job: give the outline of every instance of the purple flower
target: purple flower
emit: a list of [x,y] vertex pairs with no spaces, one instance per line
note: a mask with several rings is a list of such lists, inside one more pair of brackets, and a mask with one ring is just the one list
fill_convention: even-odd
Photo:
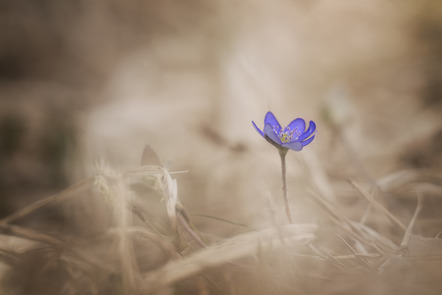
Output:
[[252,122],[256,130],[268,141],[280,150],[286,150],[290,149],[296,151],[301,151],[303,147],[312,142],[316,134],[316,124],[312,121],[310,121],[308,129],[306,130],[305,121],[300,118],[293,120],[288,126],[283,129],[275,117],[271,112],[268,112],[265,117],[263,131],[260,130],[252,120]]

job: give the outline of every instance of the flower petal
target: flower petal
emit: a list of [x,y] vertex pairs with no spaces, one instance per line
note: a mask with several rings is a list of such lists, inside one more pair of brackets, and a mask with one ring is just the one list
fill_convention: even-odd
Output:
[[264,137],[265,136],[263,130],[262,132],[252,120],[252,123],[255,128],[261,135],[262,136]]
[[[289,130],[295,130],[299,132],[298,134],[303,134],[305,130],[305,122],[303,119],[299,118],[298,118],[294,120],[284,129],[284,133],[285,132]],[[294,136],[295,139],[298,136]]]
[[305,133],[301,134],[298,138],[299,141],[302,141],[309,137],[311,134],[315,132],[316,128],[316,124],[312,121],[310,121],[308,130],[305,131]]
[[305,146],[312,142],[315,137],[316,133],[313,135],[313,136],[306,140],[301,142],[303,147],[304,146]]
[[277,133],[278,132],[282,129],[281,126],[276,118],[273,114],[274,113],[270,112],[271,111],[267,112],[266,117],[265,115],[264,125],[270,124],[274,130],[275,129]]
[[274,142],[278,144],[279,145],[283,144],[275,132],[272,125],[270,124],[266,124],[264,127],[264,132],[265,136],[266,136]]
[[292,141],[294,142],[287,143],[283,143],[282,146],[286,148],[288,148],[295,151],[301,151],[304,145],[301,142],[297,141]]

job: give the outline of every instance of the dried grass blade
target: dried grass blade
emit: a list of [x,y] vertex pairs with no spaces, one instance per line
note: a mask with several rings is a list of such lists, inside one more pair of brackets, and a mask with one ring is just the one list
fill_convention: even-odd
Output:
[[335,207],[330,204],[327,200],[320,195],[314,193],[313,196],[317,203],[328,212],[329,216],[332,220],[335,223],[339,226],[355,239],[363,243],[367,246],[374,246],[372,242],[366,239],[366,236],[363,231],[350,220],[340,211]]
[[94,183],[94,178],[89,178],[71,186],[65,190],[57,194],[38,201],[31,204],[27,206],[0,220],[0,226],[5,225],[15,220],[25,216],[39,209],[52,204],[56,203],[74,196],[80,192],[92,187]]
[[154,151],[150,145],[146,145],[143,151],[143,153],[141,159],[141,165],[152,165],[163,166],[158,156],[155,151]]
[[418,195],[417,201],[418,200],[417,206],[409,224],[405,233],[403,239],[401,243],[401,247],[403,247],[407,245],[411,235],[412,230],[414,226],[416,220],[423,206],[423,199],[421,195]]
[[183,259],[170,262],[161,268],[145,275],[142,284],[142,290],[145,292],[153,292],[162,287],[167,286],[185,278],[193,276],[209,268],[228,263],[243,257],[249,256],[255,254],[258,249],[269,248],[273,249],[308,243],[315,238],[314,232],[317,227],[312,224],[290,224],[278,228],[274,228],[240,235],[232,238],[219,245],[211,246],[203,249]]
[[197,243],[199,245],[202,247],[207,247],[207,245],[198,235],[190,226],[189,223],[181,212],[178,212],[177,214],[178,220],[180,223],[185,229],[189,234]]
[[339,235],[336,236],[352,251],[354,257],[370,268],[370,269],[374,271],[373,267],[369,264],[367,260],[354,249],[344,238]]
[[13,225],[4,225],[0,227],[0,232],[8,235],[12,235],[23,238],[29,240],[34,241],[48,245],[61,250],[64,250],[73,257],[77,258],[79,263],[82,262],[95,267],[100,270],[106,272],[111,271],[108,266],[106,266],[97,259],[93,257],[75,249],[71,247],[63,241],[49,235],[37,232],[33,230]]
[[365,199],[375,208],[383,212],[390,220],[404,231],[406,231],[406,229],[405,225],[401,222],[390,212],[383,206],[378,202],[365,190],[354,181],[350,179],[350,182]]
[[113,204],[115,212],[115,218],[118,225],[118,241],[119,255],[123,287],[125,291],[136,290],[136,283],[135,279],[138,272],[133,251],[132,238],[127,234],[127,229],[131,224],[131,216],[127,208],[131,202],[130,198],[131,194],[125,183],[123,175],[118,175],[113,186]]

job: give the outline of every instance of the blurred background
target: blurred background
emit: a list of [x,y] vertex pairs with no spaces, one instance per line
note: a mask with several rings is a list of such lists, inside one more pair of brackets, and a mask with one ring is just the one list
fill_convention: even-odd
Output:
[[[15,1],[1,0],[0,5],[0,167],[1,215],[5,215],[25,204],[61,189],[93,173],[95,162],[102,159],[116,168],[138,166],[144,146],[150,143],[170,170],[188,170],[189,174],[180,176],[181,196],[191,202],[196,199],[225,202],[227,191],[229,200],[248,200],[263,188],[256,185],[264,180],[279,187],[279,160],[277,154],[252,128],[251,120],[261,126],[266,111],[272,110],[283,126],[298,116],[318,123],[318,138],[305,150],[316,153],[321,164],[332,173],[352,176],[350,160],[333,131],[333,124],[342,126],[353,148],[371,176],[377,178],[400,168],[440,168],[442,144],[441,117],[441,8],[433,1],[394,3],[390,1],[240,1],[147,1],[143,0],[117,1]],[[301,172],[294,153],[287,158],[291,179]]]
[[[310,188],[304,185],[313,172],[318,187],[327,193],[330,186],[338,187],[349,178],[365,181],[377,181],[398,171],[413,170],[440,177],[442,170],[442,5],[432,0],[399,2],[380,0],[209,1],[133,0],[58,1],[0,0],[0,216],[4,217],[28,204],[59,191],[80,180],[94,175],[96,163],[100,161],[118,169],[138,166],[146,143],[152,147],[170,171],[189,171],[176,175],[181,202],[193,213],[214,215],[252,225],[267,224],[272,217],[268,208],[269,197],[280,203],[280,162],[276,150],[258,135],[251,124],[252,119],[262,128],[265,112],[272,111],[284,126],[297,117],[315,121],[318,127],[316,139],[300,153],[290,152],[287,157],[289,191],[292,196],[305,195]],[[228,235],[235,229],[216,226],[208,220],[195,218],[194,223],[216,235]],[[316,219],[295,206],[295,220],[310,221]],[[42,217],[46,222],[53,223],[64,220],[63,213],[56,212]],[[440,229],[440,222],[429,231],[434,237]],[[439,203],[426,214],[439,214]]]

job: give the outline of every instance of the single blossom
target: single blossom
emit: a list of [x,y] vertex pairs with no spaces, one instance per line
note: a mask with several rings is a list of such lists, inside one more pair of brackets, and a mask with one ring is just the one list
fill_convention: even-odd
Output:
[[263,131],[259,129],[253,121],[252,122],[256,130],[268,141],[280,150],[286,150],[290,149],[296,151],[301,151],[303,147],[312,142],[316,134],[316,124],[310,120],[308,129],[306,130],[306,125],[304,120],[300,118],[294,120],[283,129],[275,117],[271,112],[268,112],[265,117]]

